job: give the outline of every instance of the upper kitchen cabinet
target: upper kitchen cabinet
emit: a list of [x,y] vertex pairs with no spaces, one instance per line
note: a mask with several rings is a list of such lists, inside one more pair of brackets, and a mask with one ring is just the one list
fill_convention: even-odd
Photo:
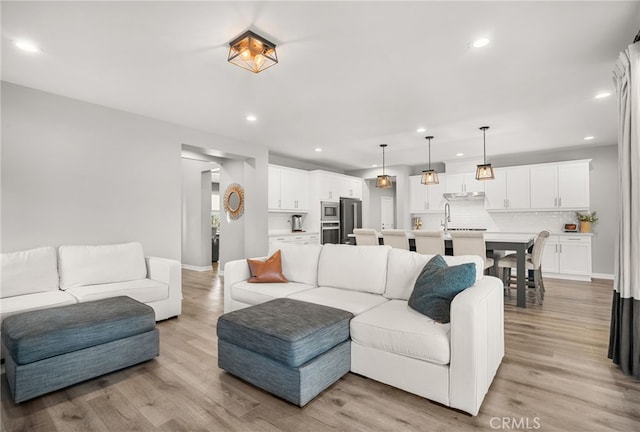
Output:
[[467,173],[463,174],[447,174],[445,183],[444,192],[449,193],[479,192],[483,192],[485,189],[484,181],[479,181],[475,179],[475,173]]
[[440,183],[433,185],[425,185],[421,183],[422,175],[418,175],[414,176],[410,176],[409,181],[410,199],[409,197],[410,213],[425,213],[442,211],[446,202],[443,197],[445,186],[444,176],[440,174]]
[[312,176],[316,185],[319,201],[339,201],[340,197],[362,199],[363,193],[363,180],[359,178],[323,171],[313,171]]
[[499,168],[494,169],[495,179],[493,180],[484,181],[485,191],[485,208],[488,210],[523,210],[530,209],[530,197],[529,166],[517,166],[519,167]]
[[308,212],[309,208],[309,174],[305,171],[273,165],[269,165],[268,170],[268,207],[270,211],[297,212]]
[[530,166],[530,191],[531,209],[538,210],[552,209],[567,210],[577,210],[588,209],[590,204],[589,193],[589,160],[564,163],[534,165]]

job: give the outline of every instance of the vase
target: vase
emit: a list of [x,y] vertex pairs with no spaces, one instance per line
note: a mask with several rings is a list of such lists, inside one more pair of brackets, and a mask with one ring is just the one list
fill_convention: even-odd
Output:
[[581,221],[580,224],[580,232],[587,233],[591,233],[592,231],[592,223],[587,221]]

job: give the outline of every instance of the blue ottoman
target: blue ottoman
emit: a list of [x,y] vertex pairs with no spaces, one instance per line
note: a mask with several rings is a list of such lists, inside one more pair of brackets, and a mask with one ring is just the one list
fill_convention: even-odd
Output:
[[18,403],[55,390],[154,358],[159,355],[159,335],[155,325],[155,314],[152,308],[128,297],[122,296],[78,304],[26,312],[10,316],[3,321],[1,334],[5,361],[5,369],[10,391],[14,401]]
[[285,298],[273,300],[262,304],[224,314],[219,319],[217,324],[218,344],[218,363],[219,367],[256,386],[299,406],[303,406],[349,371],[351,362],[349,324],[354,315],[343,310]]

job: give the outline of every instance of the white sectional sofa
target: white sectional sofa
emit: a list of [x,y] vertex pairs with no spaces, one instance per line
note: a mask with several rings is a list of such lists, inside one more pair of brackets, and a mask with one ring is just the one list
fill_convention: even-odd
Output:
[[444,257],[449,266],[474,261],[477,275],[475,284],[456,296],[451,305],[451,323],[440,324],[408,307],[407,303],[417,277],[431,256],[383,246],[326,245],[277,245],[281,251],[283,272],[289,283],[248,283],[249,269],[245,259],[226,263],[224,271],[224,307],[227,312],[283,297],[344,309],[356,315],[350,324],[351,340],[351,371],[457,409],[476,416],[504,355],[503,306],[503,286],[498,278],[483,275],[482,258],[474,256]]
[[57,250],[52,246],[2,254],[2,268],[0,292],[0,320],[16,313],[125,295],[150,306],[155,310],[156,321],[163,320],[180,314],[182,297],[181,284],[181,267],[178,261],[162,258],[144,256],[142,245],[134,242],[121,244],[92,246],[62,246]]

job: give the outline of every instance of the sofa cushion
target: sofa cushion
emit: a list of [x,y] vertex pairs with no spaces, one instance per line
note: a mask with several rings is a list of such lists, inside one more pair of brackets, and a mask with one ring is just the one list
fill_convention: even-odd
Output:
[[[391,299],[408,300],[412,292],[418,276],[426,264],[435,255],[425,255],[400,249],[394,248],[389,251],[386,289],[383,296]],[[483,262],[481,257],[473,255],[461,255],[459,256],[443,256],[446,263],[451,266],[471,262],[475,264],[476,268],[476,281],[480,280],[483,276]]]
[[297,282],[317,286],[318,272],[318,263],[322,245],[314,244],[299,245],[282,243],[272,246],[275,249],[268,252],[272,254],[275,250],[280,249],[281,253],[282,272],[290,282]]
[[353,319],[350,324],[352,341],[361,345],[404,356],[422,360],[437,364],[444,365],[448,364],[450,360],[450,324],[441,324],[409,308],[406,301],[392,300],[386,303],[364,312]]
[[142,245],[136,242],[122,244],[89,246],[60,246],[59,251],[60,288],[64,290],[78,286],[102,284],[144,279],[148,275]]
[[66,292],[74,296],[80,302],[85,302],[114,297],[119,296],[127,296],[143,303],[148,303],[163,300],[169,298],[169,288],[167,284],[150,279],[143,279],[139,280],[106,284],[90,285],[82,286],[68,289]]
[[55,290],[38,293],[26,294],[18,296],[4,298],[0,299],[0,321],[11,315],[22,312],[60,306],[77,303],[75,297],[61,290]]
[[318,286],[331,287],[378,294],[382,294],[385,290],[387,269],[387,258],[391,248],[387,246],[360,246],[324,244],[320,255],[318,271]]
[[287,278],[282,274],[281,255],[280,250],[278,250],[266,259],[247,259],[247,261],[251,275],[247,282],[252,283],[284,283],[288,282]]
[[441,255],[436,255],[427,263],[418,277],[413,291],[409,299],[408,303],[411,308],[441,323],[448,323],[450,319],[450,304],[454,297],[460,292],[474,284],[476,269],[474,263],[467,263],[449,267]]
[[307,284],[293,282],[285,283],[267,283],[259,284],[249,283],[244,281],[233,284],[231,287],[231,299],[251,305],[260,304],[278,298],[288,297],[289,295],[315,288],[315,286]]
[[357,315],[388,301],[388,300],[381,295],[329,287],[318,287],[288,296],[289,298],[327,306],[345,310]]
[[1,254],[1,290],[0,297],[4,298],[34,293],[58,290],[58,276],[56,250],[52,247],[42,247],[21,251]]

